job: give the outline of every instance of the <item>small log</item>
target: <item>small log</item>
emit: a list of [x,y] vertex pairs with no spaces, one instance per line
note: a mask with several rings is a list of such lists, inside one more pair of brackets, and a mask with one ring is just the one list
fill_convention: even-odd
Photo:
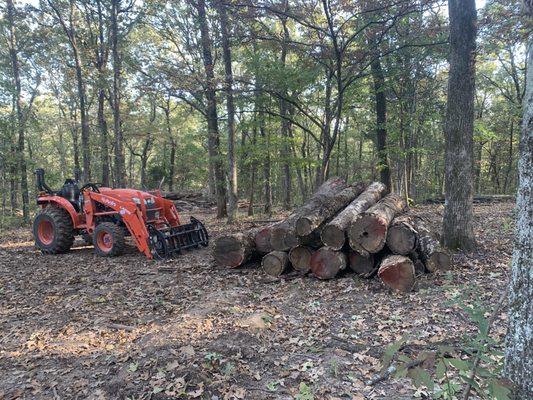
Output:
[[407,292],[411,291],[413,289],[415,282],[415,269],[412,261],[407,257],[399,255],[386,256],[381,262],[378,272],[379,277],[384,284],[390,288],[398,291]]
[[291,264],[295,270],[300,272],[304,274],[310,272],[310,261],[311,257],[315,250],[307,246],[300,245],[295,247],[290,250],[289,255],[289,259]]
[[418,245],[418,251],[422,260],[424,261],[426,268],[430,272],[442,271],[451,269],[452,263],[451,258],[447,252],[443,249],[438,241],[429,234],[425,233],[419,234]]
[[346,231],[350,223],[354,221],[358,215],[365,211],[379,201],[381,197],[385,194],[387,189],[385,185],[380,182],[374,182],[342,211],[328,223],[323,227],[321,234],[321,239],[324,244],[334,249],[339,250],[344,246],[346,239]]
[[367,279],[373,277],[377,271],[379,263],[376,268],[375,258],[373,254],[369,254],[368,256],[364,256],[355,251],[350,251],[348,256],[349,260],[349,266],[359,277]]
[[298,218],[296,222],[296,232],[298,236],[308,236],[324,222],[332,217],[349,204],[365,190],[365,186],[363,183],[359,183],[353,186],[349,186],[330,198],[329,201],[323,203],[311,212]]
[[392,252],[392,253],[402,255],[407,255],[416,250],[417,242],[417,232],[413,225],[413,216],[407,215],[399,215],[391,223],[388,229],[386,241],[387,245]]
[[219,237],[215,242],[213,250],[213,256],[217,264],[225,267],[234,268],[241,266],[251,258],[255,252],[255,243],[254,241],[255,231],[247,231]]
[[281,275],[288,267],[289,263],[289,257],[286,252],[278,251],[272,251],[263,257],[262,262],[262,267],[265,273],[272,276],[277,277]]
[[346,188],[346,184],[341,178],[331,178],[322,184],[313,195],[310,199],[305,202],[302,206],[294,210],[292,214],[284,220],[273,227],[270,236],[270,241],[273,248],[279,251],[287,251],[291,248],[300,244],[296,232],[296,222],[301,217],[312,213],[323,205],[329,203],[336,194]]
[[416,275],[418,276],[423,274],[427,272],[429,272],[426,268],[426,267],[419,254],[415,251],[412,251],[408,256],[411,260],[413,263],[415,270]]
[[310,261],[310,266],[311,270],[315,276],[321,279],[332,279],[337,275],[339,271],[345,269],[348,262],[347,257],[343,252],[332,249],[328,247],[323,247],[312,254]]
[[357,219],[349,225],[348,234],[350,247],[355,250],[364,255],[368,255],[368,253],[376,253],[383,249],[386,240],[388,227],[391,221],[398,215],[407,209],[407,205],[404,199],[394,194],[389,194],[373,206],[363,213],[359,215]]
[[266,254],[273,251],[270,241],[270,235],[274,225],[272,224],[260,228],[255,234],[254,238],[255,246],[257,251],[262,254]]

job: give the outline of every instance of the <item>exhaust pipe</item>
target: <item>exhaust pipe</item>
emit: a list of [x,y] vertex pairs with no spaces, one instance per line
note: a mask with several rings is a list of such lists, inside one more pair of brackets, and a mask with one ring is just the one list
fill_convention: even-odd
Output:
[[37,188],[39,191],[43,191],[49,194],[53,194],[53,190],[49,188],[45,182],[45,173],[44,169],[40,168],[36,169],[35,171]]

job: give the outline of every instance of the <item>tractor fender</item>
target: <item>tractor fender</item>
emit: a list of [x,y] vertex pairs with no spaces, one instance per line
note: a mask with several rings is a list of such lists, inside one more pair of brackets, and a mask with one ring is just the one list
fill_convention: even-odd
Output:
[[43,208],[51,204],[55,204],[60,207],[63,208],[68,212],[72,219],[73,227],[76,228],[80,225],[80,220],[79,215],[75,208],[69,201],[62,197],[58,196],[47,196],[45,197],[39,197],[37,200],[37,204],[41,205]]

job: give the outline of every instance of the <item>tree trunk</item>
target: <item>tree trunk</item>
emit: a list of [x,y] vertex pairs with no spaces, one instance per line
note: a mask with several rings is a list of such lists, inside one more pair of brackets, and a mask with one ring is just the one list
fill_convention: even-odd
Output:
[[105,110],[106,71],[107,61],[107,50],[104,37],[104,18],[101,1],[97,0],[98,20],[98,46],[96,50],[96,62],[98,73],[98,113],[97,117],[101,143],[100,153],[101,165],[101,182],[103,186],[110,186],[110,172],[109,157],[108,128],[104,110]]
[[337,193],[328,202],[324,203],[319,207],[315,209],[311,212],[298,218],[295,225],[297,234],[300,236],[305,236],[309,235],[325,221],[329,219],[343,209],[362,193],[365,189],[365,186],[362,182],[353,186],[350,186]]
[[205,95],[207,103],[208,141],[209,157],[214,175],[217,201],[217,218],[222,218],[227,216],[226,203],[226,196],[225,181],[222,163],[220,155],[220,141],[219,134],[215,87],[214,64],[211,49],[212,44],[206,15],[205,0],[198,0],[196,6],[200,28],[202,50],[206,81]]
[[[515,244],[511,272],[508,318],[509,324],[506,341],[504,375],[514,383],[514,394],[516,399],[524,400],[533,398],[533,381],[530,376],[533,369],[533,331],[532,327],[533,303],[533,269],[531,260],[533,260],[533,39],[530,34],[528,43],[527,56],[526,90],[523,102],[522,135],[520,145],[519,168],[519,184],[516,207],[517,213]],[[523,3],[529,23],[533,18],[533,4],[530,0]]]
[[376,262],[374,255],[370,253],[367,257],[355,251],[350,251],[348,256],[349,260],[349,266],[359,277],[367,279],[373,277],[376,273],[379,266]]
[[118,26],[118,14],[120,10],[121,0],[111,0],[111,31],[113,66],[113,91],[112,95],[113,121],[113,125],[115,140],[114,146],[115,164],[114,178],[116,187],[124,187],[126,184],[126,178],[124,148],[123,138],[121,126],[122,125],[121,116],[121,58],[119,53]]
[[346,188],[345,182],[337,178],[332,178],[321,185],[313,196],[302,206],[297,209],[286,219],[274,227],[271,232],[271,243],[274,249],[282,251],[286,251],[295,246],[300,244],[296,234],[296,222],[300,217],[311,213],[316,209],[331,201],[335,196],[339,192]]
[[310,260],[315,250],[307,246],[300,245],[292,248],[289,253],[289,259],[294,269],[299,272],[303,274],[310,272]]
[[232,60],[228,27],[228,19],[225,5],[219,0],[216,5],[220,21],[220,27],[225,73],[225,86],[227,114],[228,140],[228,186],[229,190],[228,197],[228,222],[233,222],[237,215],[238,189],[237,167],[236,144],[235,115],[235,110],[233,96],[233,83]]
[[334,249],[339,250],[344,246],[346,237],[346,231],[348,228],[350,223],[354,221],[360,213],[364,212],[378,201],[385,193],[387,189],[383,183],[379,182],[374,182],[361,194],[322,229],[321,236],[322,242],[326,245]]
[[288,268],[289,264],[289,258],[287,253],[282,251],[272,251],[263,257],[261,265],[265,273],[272,276],[278,277]]
[[445,139],[446,148],[445,155],[445,175],[446,201],[443,220],[443,242],[446,247],[453,248],[460,248],[468,251],[474,249],[475,243],[473,228],[473,209],[472,205],[473,193],[472,181],[473,177],[473,142],[475,73],[476,9],[474,0],[449,0],[448,5],[450,20],[450,70],[449,74]]
[[388,226],[395,216],[407,210],[407,205],[404,199],[394,194],[390,194],[359,216],[359,218],[351,224],[348,230],[348,235],[350,247],[365,256],[369,253],[375,253],[379,251],[384,247],[387,235]]
[[392,183],[388,158],[386,119],[387,109],[385,89],[385,81],[381,64],[380,59],[376,57],[376,60],[371,63],[371,71],[374,83],[375,100],[376,108],[376,140],[378,155],[381,181],[390,191],[392,187]]
[[[283,141],[281,149],[282,169],[282,189],[283,207],[286,211],[291,209],[291,200],[292,188],[291,171],[289,162],[290,156],[289,134],[290,124],[287,118],[288,114],[288,105],[286,100],[287,94],[286,85],[283,81],[282,85],[284,85],[279,102],[279,109],[281,121],[281,137]],[[287,17],[283,16],[281,21],[283,32],[283,39],[281,45],[281,51],[280,62],[283,72],[286,65],[286,59],[288,51],[289,31],[287,24]],[[286,13],[288,10],[288,0],[285,0],[283,4]]]
[[415,269],[412,261],[407,257],[399,255],[392,255],[384,258],[381,262],[378,272],[378,276],[385,285],[392,289],[403,292],[409,292],[413,289],[415,282]]
[[347,257],[343,252],[334,250],[328,247],[323,247],[313,253],[310,259],[310,267],[313,274],[320,279],[332,279],[342,270],[346,268],[348,262]]

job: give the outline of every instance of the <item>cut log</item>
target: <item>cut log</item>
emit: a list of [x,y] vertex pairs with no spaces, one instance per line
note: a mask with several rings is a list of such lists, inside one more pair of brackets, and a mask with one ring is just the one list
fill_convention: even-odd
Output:
[[418,250],[420,257],[424,262],[427,270],[430,272],[442,271],[450,269],[452,265],[451,256],[443,249],[438,241],[428,233],[421,232],[423,233],[419,233],[418,242]]
[[407,210],[407,205],[404,199],[394,194],[389,194],[373,206],[363,213],[359,215],[357,219],[350,224],[348,231],[349,244],[352,249],[357,251],[361,254],[365,255],[378,252],[384,247],[387,235],[387,230],[390,223],[394,217]]
[[329,201],[323,203],[318,207],[305,215],[301,215],[296,222],[296,232],[298,236],[308,236],[324,222],[334,216],[348,205],[365,190],[365,186],[362,182],[355,185],[347,187],[330,198]]
[[338,272],[346,268],[347,262],[347,257],[343,252],[332,249],[328,247],[323,247],[312,254],[310,261],[311,272],[317,277],[321,279],[333,279],[338,273]]
[[336,194],[346,188],[346,184],[341,178],[332,178],[323,183],[312,196],[304,205],[296,209],[288,218],[274,226],[271,231],[270,242],[274,249],[280,251],[287,251],[291,248],[300,244],[296,232],[296,223],[299,218],[310,214],[315,210],[328,203],[334,198]]
[[270,236],[272,229],[276,225],[273,224],[262,227],[256,231],[254,238],[255,246],[257,251],[262,254],[266,254],[273,251],[270,241]]
[[350,251],[348,256],[349,260],[349,266],[359,277],[367,279],[373,277],[377,271],[379,264],[376,267],[375,260],[373,253],[368,255],[369,256],[364,256],[355,251]]
[[399,255],[392,255],[384,258],[381,262],[378,272],[378,276],[385,285],[392,289],[404,292],[408,292],[413,289],[415,281],[415,269],[412,261],[407,257]]
[[334,249],[339,250],[342,248],[346,240],[346,231],[350,224],[352,222],[356,219],[358,215],[365,211],[379,201],[385,193],[387,189],[385,185],[380,182],[374,182],[361,194],[343,210],[330,222],[325,225],[321,233],[321,239],[324,244]]
[[288,268],[289,264],[289,258],[287,253],[282,251],[272,251],[263,257],[262,262],[262,267],[265,273],[272,276],[278,277]]
[[310,261],[311,257],[315,250],[309,247],[300,245],[292,248],[289,253],[289,259],[291,264],[295,270],[304,273],[308,273],[310,270]]
[[407,215],[399,215],[391,223],[388,229],[386,241],[387,245],[392,252],[392,253],[400,255],[407,255],[416,250],[417,242],[417,232],[413,225],[414,225],[413,216]]
[[415,271],[415,274],[418,276],[423,274],[427,272],[429,272],[426,268],[425,264],[424,263],[417,252],[415,251],[411,252],[408,256],[411,260],[413,263]]
[[220,237],[216,240],[213,250],[213,256],[217,264],[225,267],[234,268],[241,266],[252,257],[256,250],[254,241],[255,231],[250,231],[237,233]]

